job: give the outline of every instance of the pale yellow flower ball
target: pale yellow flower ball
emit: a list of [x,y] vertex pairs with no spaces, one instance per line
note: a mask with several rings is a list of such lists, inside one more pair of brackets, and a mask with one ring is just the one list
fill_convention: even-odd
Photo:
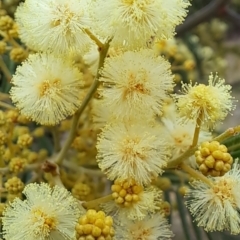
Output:
[[3,226],[3,235],[5,240],[34,240],[58,239],[57,240],[75,239],[75,226],[81,213],[84,213],[84,209],[79,207],[77,200],[73,198],[69,192],[66,189],[56,186],[52,189],[48,184],[44,183],[39,184],[33,183],[26,186],[23,192],[27,199],[23,201],[17,198],[5,209],[2,220]]
[[91,12],[95,25],[95,31],[103,38],[109,37],[113,38],[112,42],[112,46],[122,47],[129,50],[137,49],[143,47],[147,47],[147,43],[153,36],[161,39],[172,38],[175,32],[175,27],[179,24],[183,22],[187,12],[186,8],[189,6],[189,2],[182,0],[104,0],[95,0],[92,5]]
[[82,74],[71,62],[66,59],[60,58],[47,54],[34,54],[29,57],[28,60],[23,63],[23,65],[18,67],[12,81],[13,86],[11,89],[10,94],[13,102],[23,115],[43,125],[55,125],[65,118],[74,114],[81,104],[81,98],[83,82]]
[[56,54],[67,54],[71,51],[82,53],[89,49],[91,40],[85,32],[85,28],[88,28],[91,22],[86,9],[87,5],[85,0],[78,1],[72,0],[40,0],[42,1],[34,0],[26,0],[25,2],[20,4],[15,14],[17,23],[19,27],[19,35],[22,41],[29,47],[37,51],[50,51]]
[[240,234],[240,217],[239,213],[240,207],[240,195],[239,191],[240,183],[240,173],[239,164],[240,163],[236,162],[231,170],[221,177],[210,177],[210,180],[212,180],[213,184],[212,186],[198,180],[194,181],[191,185],[192,187],[185,196],[187,199],[187,206],[194,217],[197,223],[197,225],[203,227],[207,231],[223,231],[227,230],[231,232],[231,234]]
[[198,84],[192,85],[192,83],[188,84],[183,84],[182,89],[182,94],[176,94],[175,97],[177,106],[181,115],[186,122],[191,119],[196,121],[198,118],[202,124],[203,123],[210,127],[214,127],[217,122],[223,121],[229,112],[235,108],[234,103],[234,99],[231,95],[231,86],[226,84],[224,79],[219,78],[217,74],[216,75],[210,74],[208,82],[208,85],[202,84]]

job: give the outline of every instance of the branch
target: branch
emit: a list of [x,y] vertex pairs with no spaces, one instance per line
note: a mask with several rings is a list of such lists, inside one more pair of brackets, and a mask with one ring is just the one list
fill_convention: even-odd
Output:
[[225,8],[225,10],[226,14],[229,20],[235,24],[235,25],[240,26],[240,14],[239,14],[228,6]]
[[88,104],[92,97],[96,91],[100,83],[99,82],[100,72],[99,70],[103,67],[104,61],[107,55],[108,50],[110,45],[110,41],[112,40],[108,40],[101,49],[100,52],[100,57],[98,69],[98,73],[88,92],[79,109],[75,114],[73,117],[72,125],[68,137],[61,150],[57,156],[55,162],[55,163],[60,164],[61,164],[64,159],[64,158],[74,139],[76,134],[76,130],[78,125],[79,119],[84,110]]
[[12,78],[11,72],[10,72],[5,63],[6,62],[4,62],[2,57],[0,57],[0,68],[5,76],[8,82],[10,82]]
[[182,35],[186,32],[190,30],[199,24],[213,17],[220,8],[227,4],[231,0],[213,0],[206,6],[188,17],[186,19],[184,23],[176,27],[177,36],[181,36]]

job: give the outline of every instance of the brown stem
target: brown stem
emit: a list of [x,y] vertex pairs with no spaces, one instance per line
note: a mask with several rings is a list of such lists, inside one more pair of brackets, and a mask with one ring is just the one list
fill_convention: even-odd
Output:
[[64,158],[74,139],[76,134],[76,130],[78,125],[79,119],[84,110],[90,101],[92,97],[96,91],[100,83],[99,82],[100,73],[99,69],[103,67],[104,62],[105,58],[106,58],[110,43],[111,40],[109,40],[100,50],[100,58],[98,68],[98,72],[93,83],[90,88],[86,96],[83,101],[81,106],[78,111],[77,111],[73,117],[72,123],[69,135],[61,150],[57,156],[55,161],[57,164],[61,164],[64,159]]
[[59,132],[57,127],[56,126],[52,126],[54,127],[51,127],[51,131],[53,139],[54,145],[54,151],[55,153],[59,151],[61,149],[60,142]]
[[12,76],[10,72],[2,58],[1,56],[0,59],[0,67],[8,82],[10,82],[12,78]]
[[226,7],[225,10],[226,13],[229,20],[233,22],[235,25],[240,26],[240,14],[239,14],[231,8],[230,7]]

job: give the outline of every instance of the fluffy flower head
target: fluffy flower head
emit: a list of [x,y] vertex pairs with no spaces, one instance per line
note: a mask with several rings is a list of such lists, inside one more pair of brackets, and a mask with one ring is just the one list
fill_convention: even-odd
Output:
[[222,177],[209,178],[214,182],[213,186],[210,186],[200,181],[196,181],[192,183],[193,189],[189,191],[186,195],[187,199],[187,205],[194,217],[198,224],[198,226],[202,226],[206,231],[220,231],[229,230],[233,234],[240,234],[240,216],[239,212],[240,208],[240,196],[239,192],[240,180],[240,170],[238,164],[239,163],[235,163],[232,170],[231,170]]
[[44,183],[40,184],[33,183],[26,186],[23,192],[27,199],[23,201],[17,198],[5,209],[2,220],[3,224],[3,233],[6,240],[33,240],[31,239],[40,240],[54,239],[63,240],[71,240],[75,238],[75,225],[80,214],[80,210],[77,202],[66,189],[55,186],[52,190],[49,185]]
[[100,135],[99,135],[97,147],[98,151],[97,159],[99,166],[106,174],[108,178],[112,180],[117,179],[124,181],[125,180],[132,179],[139,184],[149,184],[154,177],[163,172],[163,167],[167,164],[168,156],[168,146],[161,138],[161,133],[158,128],[155,127],[145,126],[137,122],[133,124],[127,124],[119,122],[105,127]]
[[179,109],[180,114],[186,119],[184,120],[190,119],[197,120],[195,119],[200,118],[202,122],[207,124],[208,126],[212,126],[218,121],[222,121],[227,116],[228,112],[234,109],[233,98],[230,93],[231,85],[225,85],[225,80],[220,78],[216,75],[211,74],[208,81],[209,85],[200,84],[192,86],[192,84],[183,84],[183,89],[182,91],[184,95],[175,95],[176,99],[178,100],[177,105]]
[[10,92],[12,100],[23,115],[43,125],[53,125],[58,123],[62,120],[71,115],[77,110],[81,103],[79,94],[83,85],[82,80],[82,74],[68,61],[61,58],[57,58],[51,55],[43,54],[36,54],[30,56],[28,60],[18,67],[16,72],[12,80],[13,86]]
[[103,103],[117,118],[127,118],[134,115],[136,116],[145,115],[152,117],[154,114],[158,114],[161,110],[162,104],[167,95],[167,92],[172,90],[173,86],[173,78],[170,71],[170,64],[161,57],[154,54],[154,51],[145,49],[135,52],[126,52],[121,55],[114,57],[108,59],[105,64],[100,81],[104,82],[105,88],[102,89]]
[[85,34],[84,30],[88,25],[90,20],[87,14],[85,0],[75,1],[77,0],[44,0],[40,1],[36,0],[27,0],[17,8],[16,15],[16,21],[19,25],[19,29],[21,40],[36,51],[52,51],[58,54],[66,54],[71,50],[81,52],[87,49],[90,42],[89,37]]
[[156,36],[160,38],[169,38],[173,37],[175,27],[183,21],[186,14],[186,9],[189,5],[188,1],[180,0],[172,0],[168,1],[162,0],[97,0],[94,5],[92,14],[95,19],[96,25],[96,29],[101,29],[98,34],[104,38],[109,37],[113,37],[112,46],[122,46],[127,49],[134,49],[148,46],[147,43],[151,38]]
[[149,214],[153,214],[156,210],[160,210],[158,205],[161,200],[162,192],[158,189],[153,187],[149,187],[145,188],[137,184],[133,181],[124,181],[116,180],[112,186],[112,192],[113,190],[112,196],[115,202],[109,202],[103,205],[105,211],[111,215],[118,216],[120,222],[124,222],[125,219],[138,220],[142,220],[145,216]]
[[128,221],[123,224],[123,226],[118,226],[116,229],[116,235],[117,239],[122,240],[156,240],[154,239],[163,240],[168,240],[172,239],[173,235],[173,234],[167,221],[161,214],[157,213],[152,216],[146,216],[143,220],[139,221]]

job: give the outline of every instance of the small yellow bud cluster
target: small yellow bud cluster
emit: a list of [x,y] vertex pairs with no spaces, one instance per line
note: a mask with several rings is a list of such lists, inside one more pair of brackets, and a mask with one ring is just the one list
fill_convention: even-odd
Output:
[[112,193],[113,191],[112,196],[116,203],[121,206],[125,207],[129,207],[134,203],[138,202],[140,199],[139,194],[140,194],[144,191],[143,187],[134,183],[131,183],[131,184],[127,181],[121,182],[117,180],[116,179],[114,183],[111,187]]
[[9,170],[12,172],[17,173],[15,174],[22,172],[27,163],[26,159],[18,157],[15,157],[11,159],[9,165]]
[[18,38],[19,36],[18,27],[16,23],[14,23],[12,27],[8,32],[9,36],[11,36],[13,38]]
[[9,16],[8,15],[0,17],[0,30],[5,31],[6,31],[10,30],[13,26],[14,22],[12,18]]
[[29,147],[32,143],[33,139],[32,136],[27,133],[25,134],[24,134],[18,137],[17,144],[20,148],[24,148]]
[[8,180],[4,185],[7,190],[10,194],[16,194],[21,193],[24,188],[24,183],[17,177],[13,177],[9,179]]
[[0,55],[4,54],[6,52],[7,46],[6,42],[2,41],[0,41]]
[[89,195],[91,192],[91,188],[86,184],[80,182],[78,183],[77,183],[73,186],[72,191],[73,196],[79,200],[86,200],[86,199]]
[[24,61],[27,57],[27,53],[26,52],[23,48],[19,47],[15,48],[13,48],[10,52],[10,57],[12,61],[16,62],[20,62]]
[[14,110],[10,110],[6,112],[6,118],[8,123],[13,123],[17,122],[17,120],[19,115],[18,111]]
[[108,216],[107,217],[103,211],[97,211],[91,209],[87,211],[86,215],[82,216],[79,220],[76,226],[77,236],[77,240],[112,240],[114,235],[114,231],[113,226],[112,228],[113,222],[112,217]]
[[213,142],[203,142],[199,148],[195,153],[196,161],[199,166],[199,170],[205,175],[218,176],[222,176],[231,169],[231,166],[233,162],[233,160],[231,156],[228,152],[228,150],[226,146],[221,144],[220,143],[216,141],[211,141]]
[[25,126],[15,126],[13,130],[13,139],[17,139],[21,136],[25,134],[29,134],[30,130],[29,127]]

